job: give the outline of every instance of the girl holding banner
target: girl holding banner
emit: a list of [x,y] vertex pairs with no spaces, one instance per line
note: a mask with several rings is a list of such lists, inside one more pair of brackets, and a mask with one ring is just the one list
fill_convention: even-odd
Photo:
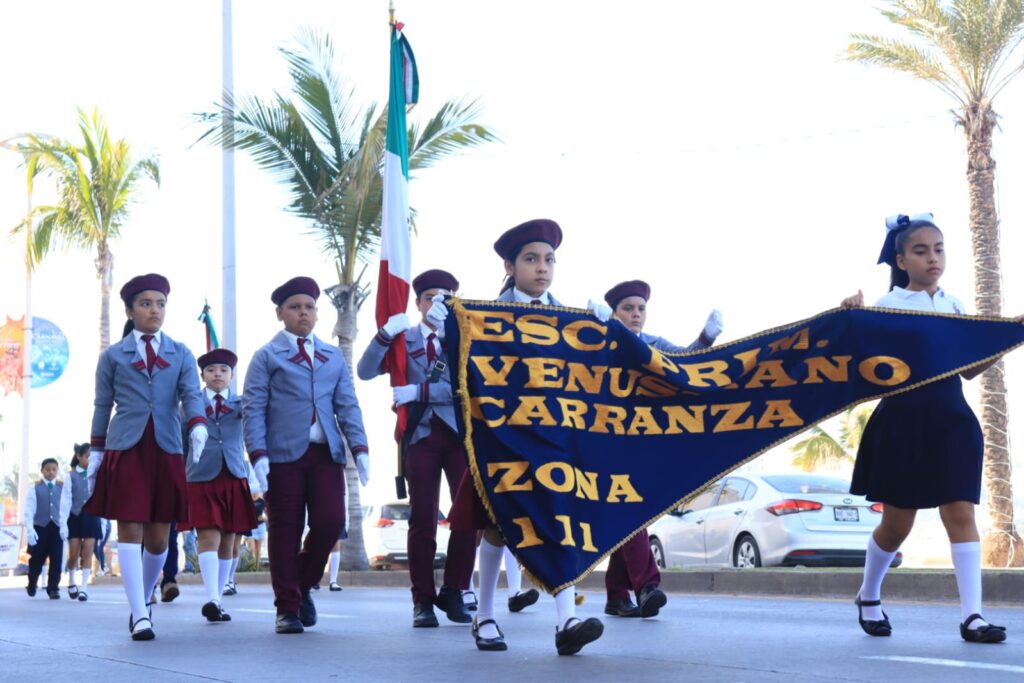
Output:
[[[983,457],[983,438],[978,420],[964,399],[960,377],[953,376],[907,392],[882,399],[865,427],[854,469],[851,492],[884,504],[882,520],[868,543],[863,582],[856,600],[861,628],[871,636],[891,636],[892,627],[880,604],[881,583],[899,548],[912,529],[917,510],[937,507],[949,538],[962,611],[961,636],[967,642],[996,643],[1006,640],[1006,628],[990,624],[980,615],[982,599],[981,546],[973,512],[980,499]],[[887,234],[878,262],[891,266],[891,291],[876,303],[877,307],[954,314],[967,313],[961,302],[938,287],[945,265],[943,236],[930,213],[911,216],[898,215],[886,219]],[[843,300],[843,308],[864,306],[862,292]],[[961,374],[969,380],[985,370],[992,362]]]

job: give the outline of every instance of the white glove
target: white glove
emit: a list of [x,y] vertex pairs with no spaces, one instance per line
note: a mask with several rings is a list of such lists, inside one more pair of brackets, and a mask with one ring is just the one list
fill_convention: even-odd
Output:
[[257,460],[253,467],[255,476],[262,490],[264,495],[268,492],[269,487],[268,480],[270,465],[268,457],[264,456]]
[[33,526],[27,526],[26,530],[27,546],[35,546],[38,542],[38,535]]
[[398,313],[389,317],[381,329],[388,337],[393,338],[411,328],[411,324],[409,318],[405,313]]
[[393,388],[393,398],[395,405],[400,406],[411,402],[415,400],[419,391],[419,386],[414,384],[398,386]]
[[67,524],[62,524],[60,527],[60,537],[63,541],[67,541],[69,536],[69,530]]
[[201,424],[197,424],[192,430],[189,436],[190,444],[190,448],[192,455],[192,460],[194,464],[199,462],[208,439],[208,431],[205,425]]
[[427,321],[436,328],[436,333],[439,339],[444,339],[444,322],[449,313],[448,308],[444,303],[444,298],[448,295],[444,292],[440,292],[432,298],[433,303],[426,315]]
[[90,498],[95,487],[96,476],[100,468],[100,465],[104,456],[104,451],[91,448],[89,462],[87,469],[87,487]]
[[589,312],[599,319],[602,322],[607,322],[612,316],[612,309],[604,303],[590,299],[587,306]]
[[355,464],[361,485],[365,487],[369,480],[369,466],[368,453],[362,452],[356,456]]
[[722,315],[720,311],[715,308],[710,314],[703,330],[703,335],[713,341],[720,335],[723,329]]

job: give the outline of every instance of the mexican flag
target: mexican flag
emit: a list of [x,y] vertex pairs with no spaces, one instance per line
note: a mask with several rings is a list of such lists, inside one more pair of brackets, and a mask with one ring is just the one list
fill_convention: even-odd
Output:
[[[378,326],[382,326],[390,316],[407,310],[411,279],[411,249],[408,192],[409,158],[406,109],[418,100],[418,77],[414,57],[408,42],[401,31],[403,24],[392,24],[390,56],[390,80],[383,188],[383,205],[381,229],[381,250],[376,307],[376,319]],[[390,374],[392,387],[406,384],[406,364],[404,335],[400,335],[391,345],[385,360],[385,367]],[[404,428],[405,410],[399,411],[399,422],[396,433],[399,439]]]

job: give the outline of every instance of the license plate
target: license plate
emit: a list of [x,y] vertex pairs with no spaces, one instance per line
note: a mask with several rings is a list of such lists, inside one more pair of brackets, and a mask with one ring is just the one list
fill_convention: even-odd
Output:
[[853,507],[834,507],[834,513],[835,521],[840,522],[859,522],[859,512],[857,508]]

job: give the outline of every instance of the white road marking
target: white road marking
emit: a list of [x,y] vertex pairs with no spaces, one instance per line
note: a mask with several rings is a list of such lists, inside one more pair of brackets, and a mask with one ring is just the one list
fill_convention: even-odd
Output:
[[865,656],[864,659],[879,660],[933,665],[957,668],[989,670],[1024,674],[1024,666],[1001,664],[995,664],[962,660],[931,658],[907,656]]

